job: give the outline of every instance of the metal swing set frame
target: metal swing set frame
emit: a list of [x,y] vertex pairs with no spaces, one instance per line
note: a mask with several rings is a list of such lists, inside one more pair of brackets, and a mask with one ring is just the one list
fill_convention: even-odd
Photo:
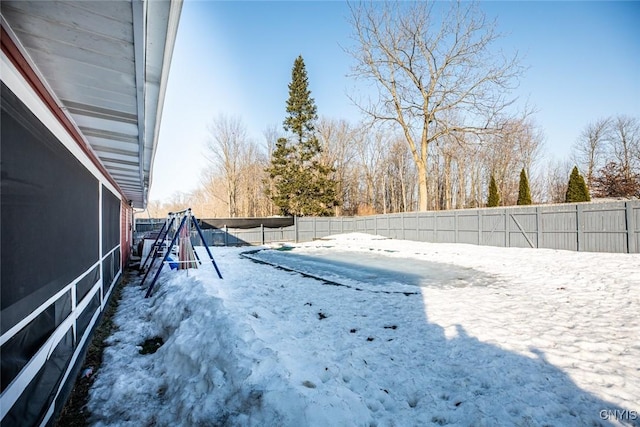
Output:
[[203,244],[219,278],[223,278],[217,265],[205,240],[204,236],[196,218],[192,213],[191,208],[188,208],[182,211],[169,213],[166,220],[157,236],[151,249],[144,261],[140,266],[140,273],[147,270],[139,286],[143,286],[149,274],[153,269],[156,260],[160,258],[159,253],[165,244],[168,236],[169,236],[175,223],[180,219],[179,225],[173,234],[170,244],[165,248],[162,260],[147,290],[145,297],[150,297],[156,282],[165,264],[170,263],[185,264],[187,269],[196,262],[202,264],[201,260],[195,251],[192,252],[196,260],[190,260],[168,261],[177,240],[183,230],[191,231],[192,225],[197,232]]

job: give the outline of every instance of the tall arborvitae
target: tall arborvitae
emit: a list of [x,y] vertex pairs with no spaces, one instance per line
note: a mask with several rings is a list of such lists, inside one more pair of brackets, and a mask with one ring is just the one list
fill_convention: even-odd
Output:
[[583,177],[579,172],[575,165],[570,176],[565,199],[565,202],[570,203],[590,201],[590,197],[588,188]]
[[331,215],[334,207],[338,205],[336,183],[329,176],[335,171],[329,166],[321,164],[319,160],[322,148],[316,135],[315,124],[317,117],[317,109],[308,86],[308,79],[303,59],[300,55],[294,62],[291,82],[288,86],[289,96],[286,105],[287,116],[283,124],[284,129],[293,136],[292,140],[285,138],[279,139],[272,157],[271,165],[267,170],[273,183],[273,189],[269,194],[275,205],[280,208],[282,214],[302,216],[309,215]]
[[497,185],[493,173],[490,178],[489,191],[488,199],[487,203],[487,207],[495,207],[499,206],[500,201],[500,197],[498,191]]
[[520,172],[519,191],[518,196],[517,205],[531,205],[532,203],[529,184],[527,176],[524,168]]

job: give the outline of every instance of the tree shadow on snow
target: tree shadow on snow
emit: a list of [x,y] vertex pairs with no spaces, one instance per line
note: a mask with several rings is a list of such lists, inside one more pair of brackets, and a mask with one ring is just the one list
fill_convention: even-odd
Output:
[[[393,361],[398,368],[412,370],[417,378],[423,375],[428,377],[428,389],[415,389],[407,395],[409,406],[423,411],[422,421],[438,425],[478,425],[573,426],[640,425],[638,408],[624,408],[602,399],[590,392],[582,389],[561,369],[550,363],[542,350],[529,346],[530,356],[519,354],[482,341],[468,334],[464,327],[459,324],[455,326],[455,337],[446,338],[444,328],[428,321],[428,311],[419,297],[410,296],[397,314],[398,318],[408,316],[416,318],[422,314],[424,322],[416,327],[405,343],[396,341],[394,346],[400,353]],[[379,369],[395,369],[391,365]],[[394,378],[392,373],[386,378]]]
[[445,402],[443,415],[434,415],[430,421],[439,424],[476,425],[526,425],[605,426],[617,421],[624,425],[639,425],[633,408],[623,408],[605,400],[577,386],[567,373],[550,363],[542,350],[530,346],[531,357],[515,353],[481,341],[469,335],[461,325],[456,325],[456,336],[448,339],[444,336],[444,329],[435,324],[426,324],[426,328],[432,329],[431,338],[439,334],[442,339],[425,342],[424,357],[433,361],[429,369],[435,372],[443,394],[431,397]]

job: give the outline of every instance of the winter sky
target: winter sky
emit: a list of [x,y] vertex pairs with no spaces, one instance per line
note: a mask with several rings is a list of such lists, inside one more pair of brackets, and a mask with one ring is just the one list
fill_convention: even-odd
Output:
[[[199,186],[201,173],[206,164],[203,154],[209,124],[218,113],[241,117],[255,142],[264,143],[263,131],[268,127],[281,127],[284,116],[292,65],[298,54],[304,56],[310,87],[320,116],[358,121],[361,115],[346,95],[361,90],[348,75],[354,60],[343,50],[351,45],[348,3],[342,1],[246,2],[184,0],[166,95],[150,193],[150,200],[165,200],[176,192],[190,192]],[[523,2],[489,1],[479,3],[487,16],[497,20],[498,29],[504,36],[496,47],[506,52],[519,52],[528,70],[521,80],[517,94],[522,108],[527,102],[538,110],[534,118],[544,131],[547,157],[568,160],[571,146],[586,125],[602,117],[621,114],[640,116],[640,33],[640,2]]]

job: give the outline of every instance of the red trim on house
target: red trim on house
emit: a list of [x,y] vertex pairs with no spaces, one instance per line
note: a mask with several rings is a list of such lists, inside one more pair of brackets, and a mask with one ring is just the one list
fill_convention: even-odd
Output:
[[9,35],[7,31],[2,26],[0,39],[2,50],[27,81],[40,98],[46,105],[77,144],[104,176],[117,190],[123,198],[123,207],[128,202],[121,189],[91,149],[52,96]]
[[120,238],[121,246],[121,258],[123,269],[125,268],[129,259],[130,254],[130,250],[133,244],[132,240],[133,236],[132,231],[132,222],[133,208],[128,205],[124,203],[121,203],[121,216],[120,220],[121,226],[121,234]]

